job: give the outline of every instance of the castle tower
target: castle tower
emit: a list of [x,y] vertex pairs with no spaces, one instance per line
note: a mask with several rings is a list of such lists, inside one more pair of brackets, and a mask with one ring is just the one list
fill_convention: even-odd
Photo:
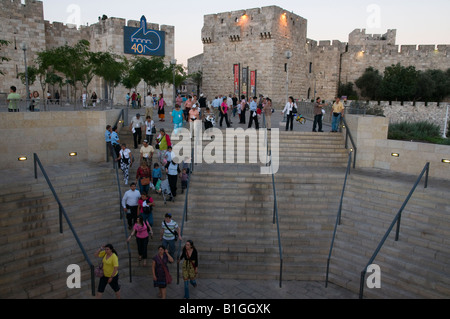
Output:
[[[293,96],[297,98],[304,94],[307,80],[306,71],[310,64],[305,47],[307,28],[307,21],[303,18],[276,6],[270,6],[261,8],[242,10],[209,15],[204,16],[204,26],[202,30],[202,40],[204,44],[203,63],[203,91],[211,101],[215,95],[235,93],[235,70],[239,70],[239,94],[246,92],[247,97],[260,94],[271,97],[276,106],[285,105],[287,96]],[[286,56],[286,51],[290,51],[292,55],[288,60]],[[256,91],[251,90],[252,84],[256,84]],[[286,81],[289,77],[289,89]],[[234,68],[237,64],[239,69]],[[286,72],[286,62],[288,73]],[[243,71],[248,71],[244,75]],[[256,78],[252,77],[256,74]]]

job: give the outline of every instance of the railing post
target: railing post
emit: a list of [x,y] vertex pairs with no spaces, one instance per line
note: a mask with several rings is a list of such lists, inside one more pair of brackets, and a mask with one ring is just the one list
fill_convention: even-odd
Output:
[[38,178],[37,173],[37,155],[35,152],[33,156],[34,160],[34,171],[35,179],[37,179]]
[[95,288],[95,278],[94,269],[94,265],[90,265],[91,279],[91,290],[92,296],[95,296],[96,295]]
[[59,207],[59,220],[60,232],[62,235],[63,231],[63,226],[62,217],[63,217],[62,214],[63,216],[62,212],[62,208],[60,204]]
[[427,166],[426,171],[425,181],[425,185],[424,188],[428,188],[429,171],[430,169],[430,163],[428,162],[426,166]]
[[364,283],[365,276],[366,274],[366,270],[363,270],[361,273],[360,286],[359,299],[363,299]]

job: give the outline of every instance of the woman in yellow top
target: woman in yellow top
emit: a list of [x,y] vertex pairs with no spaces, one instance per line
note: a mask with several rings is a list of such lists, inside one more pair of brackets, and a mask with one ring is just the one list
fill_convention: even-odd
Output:
[[114,291],[117,299],[120,299],[120,286],[118,282],[119,277],[118,270],[119,265],[118,261],[118,257],[117,253],[111,244],[106,244],[108,245],[103,246],[96,252],[95,256],[98,257],[103,258],[102,262],[103,264],[103,271],[104,275],[100,279],[98,290],[96,298],[99,299],[101,298],[108,283]]

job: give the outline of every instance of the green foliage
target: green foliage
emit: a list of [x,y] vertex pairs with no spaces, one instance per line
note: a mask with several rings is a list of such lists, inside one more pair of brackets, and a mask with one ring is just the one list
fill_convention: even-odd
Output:
[[383,76],[376,70],[372,67],[366,69],[363,75],[355,81],[356,86],[361,90],[361,95],[372,100],[403,101],[409,101],[440,102],[450,95],[450,68],[446,71],[432,69],[424,71],[417,71],[414,66],[405,67],[398,64],[385,68]]
[[[9,42],[5,40],[0,39],[0,50],[1,52],[1,48],[2,46],[6,46],[11,42]],[[4,56],[0,55],[0,64],[5,61],[9,61],[10,59]],[[0,75],[4,75],[4,74],[0,69]]]
[[387,100],[391,101],[395,100],[406,101],[413,101],[417,90],[417,85],[418,73],[414,66],[404,67],[399,64],[390,66],[385,69],[384,77],[382,83],[382,94]]
[[356,100],[358,99],[358,95],[356,91],[354,90],[353,85],[355,85],[351,82],[347,82],[349,83],[340,83],[338,90],[338,96],[347,96],[349,100]]
[[372,100],[377,100],[380,96],[380,92],[381,84],[383,79],[382,75],[380,75],[379,71],[374,69],[373,67],[370,67],[365,70],[365,73],[361,77],[357,79],[355,83],[357,87],[361,90],[361,96],[369,98]]
[[425,142],[437,144],[441,144],[450,145],[450,140],[442,138],[440,129],[439,125],[438,125],[424,121],[420,122],[413,123],[409,122],[403,122],[395,124],[390,124],[389,129],[388,138],[394,140],[400,140],[420,142]]

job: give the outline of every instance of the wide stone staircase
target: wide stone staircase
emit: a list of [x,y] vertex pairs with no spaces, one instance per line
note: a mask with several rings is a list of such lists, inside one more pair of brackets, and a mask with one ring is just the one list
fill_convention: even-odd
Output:
[[[197,164],[190,186],[188,222],[185,227],[185,239],[191,238],[201,251],[201,277],[207,278],[264,279],[279,279],[281,258],[283,262],[282,269],[282,279],[287,280],[320,280],[323,276],[326,264],[325,251],[330,242],[333,223],[344,178],[348,155],[343,146],[342,135],[329,133],[319,134],[315,133],[281,132],[279,141],[272,140],[272,134],[267,135],[270,146],[279,148],[279,170],[275,176],[277,205],[279,216],[281,255],[279,245],[277,225],[274,221],[274,195],[272,175],[261,175],[262,164],[250,164],[251,152],[247,151],[245,164],[237,164],[229,163],[217,165]],[[241,155],[246,149],[236,143],[233,151]],[[260,161],[265,162],[265,157],[260,155]],[[203,146],[207,145],[210,141],[204,141]]]
[[[280,132],[279,140],[272,140],[275,134],[268,132],[268,144],[279,147],[279,169],[275,176],[280,242],[274,216],[274,193],[271,175],[260,174],[265,165],[260,149],[249,152],[248,146],[236,145],[226,152],[244,153],[245,163],[208,164],[204,161],[195,165],[190,184],[187,219],[182,238],[193,240],[199,252],[200,271],[199,278],[280,280],[280,256],[282,256],[282,280],[306,280],[325,281],[326,265],[343,185],[348,156],[342,134],[330,133]],[[89,267],[65,221],[63,234],[59,233],[58,207],[42,175],[35,181],[32,172],[8,172],[0,188],[1,215],[0,220],[1,237],[0,298],[91,298]],[[450,186],[448,182],[431,179],[428,189],[418,188],[403,214],[399,243],[391,235],[375,261],[381,267],[382,289],[365,289],[364,298],[446,298],[450,297],[449,280]],[[339,226],[330,265],[330,282],[355,292],[359,291],[360,273],[387,229],[417,177],[401,176],[384,171],[356,169],[351,171],[343,203],[342,222]],[[151,262],[145,267],[139,262],[135,240],[130,241],[131,260],[129,264],[124,223],[119,217],[119,199],[115,172],[111,163],[79,163],[55,165],[46,168],[61,200],[92,262],[96,265],[100,261],[93,256],[100,244],[113,243],[120,255],[121,280],[128,280],[129,267],[133,277],[150,276]],[[156,204],[154,211],[154,236],[148,247],[149,259],[155,255],[159,244],[160,225],[166,212],[170,212],[181,226],[185,195],[180,193],[174,202],[164,202],[161,196],[151,192]],[[66,270],[70,264],[80,265],[82,274],[82,289],[67,289],[66,280],[70,274]],[[132,135],[124,128],[120,133],[121,141],[126,142],[137,158],[140,150],[132,150]],[[119,170],[122,195],[128,189]],[[133,182],[137,168],[136,164],[129,173]],[[204,150],[212,141],[206,139],[201,145]],[[254,156],[259,159],[259,163],[249,163]],[[172,265],[171,274],[175,273],[176,266]]]
[[[72,290],[67,288],[67,278],[72,274],[67,272],[67,266],[74,264],[80,266],[83,290],[88,294],[90,293],[90,269],[65,219],[63,219],[63,235],[59,231],[59,208],[42,174],[38,172],[38,179],[34,180],[34,173],[30,171],[25,175],[21,172],[14,176],[15,172],[11,172],[12,182],[6,175],[0,189],[1,211],[0,225],[1,229],[1,243],[0,294],[1,298],[66,298],[78,293],[77,289]],[[116,243],[117,249],[122,251],[124,247],[117,238],[123,238],[123,227],[119,217],[117,188],[111,165],[101,164],[78,163],[47,166],[43,163],[51,181],[88,256],[95,266],[99,263],[94,256],[96,249],[109,242]]]
[[[450,244],[449,240],[450,230],[450,182],[431,179],[428,188],[424,190],[424,181],[421,182],[403,212],[400,226],[399,241],[395,241],[396,225],[373,263],[381,267],[381,289],[369,289],[366,284],[370,273],[366,274],[364,282],[364,298],[450,298]],[[418,177],[395,174],[383,171],[365,170],[355,170],[351,175],[346,191],[343,206],[341,224],[338,229],[330,267],[330,281],[355,292],[360,292],[361,274],[398,212]]]

